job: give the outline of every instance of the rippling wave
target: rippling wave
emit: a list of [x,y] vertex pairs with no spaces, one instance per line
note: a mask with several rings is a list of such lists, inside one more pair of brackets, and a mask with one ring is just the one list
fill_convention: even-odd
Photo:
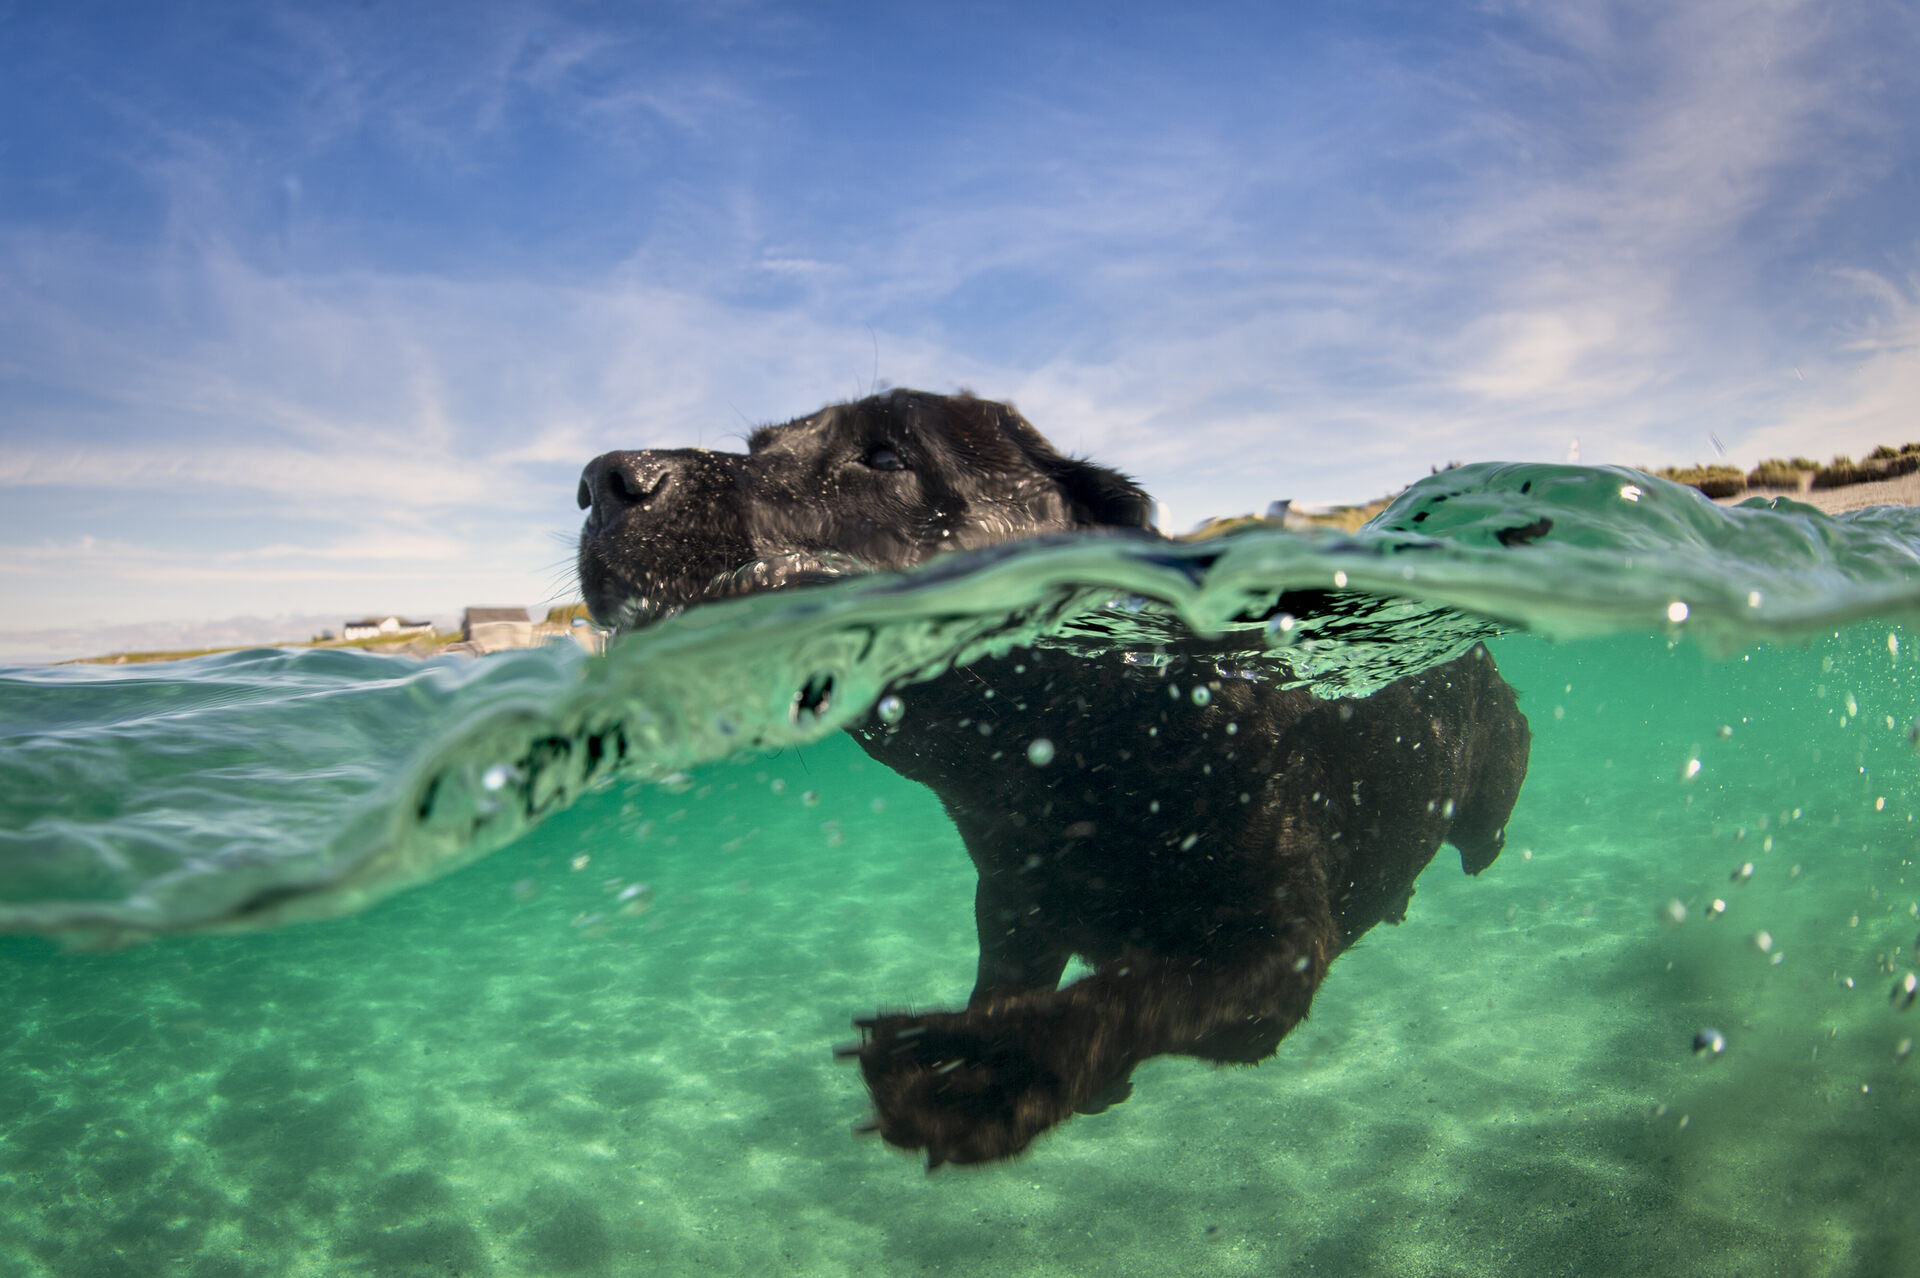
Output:
[[1416,483],[1358,535],[1297,534],[1254,522],[1203,540],[1061,535],[943,558],[918,570],[713,603],[621,639],[604,658],[588,658],[570,644],[485,658],[408,661],[341,650],[263,650],[139,667],[72,667],[0,670],[0,928],[110,945],[171,931],[263,926],[342,913],[502,846],[591,787],[619,775],[665,782],[705,761],[811,741],[865,717],[882,694],[931,675],[1028,645],[1125,652],[1137,661],[1202,660],[1228,672],[1353,695],[1450,658],[1475,640],[1512,630],[1559,638],[1623,631],[1665,631],[1725,652],[1920,609],[1920,510],[1876,507],[1833,518],[1784,498],[1719,508],[1689,489],[1620,468],[1475,464]]

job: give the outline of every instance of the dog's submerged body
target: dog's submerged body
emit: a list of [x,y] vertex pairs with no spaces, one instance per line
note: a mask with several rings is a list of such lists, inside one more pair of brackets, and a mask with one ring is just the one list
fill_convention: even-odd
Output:
[[[956,823],[977,870],[978,978],[965,1011],[883,1014],[863,1021],[858,1057],[888,1142],[926,1152],[929,1166],[1010,1156],[1066,1117],[1125,1096],[1132,1068],[1156,1054],[1181,1053],[1221,1062],[1258,1062],[1303,1018],[1331,960],[1377,922],[1401,920],[1418,875],[1447,840],[1474,874],[1495,859],[1527,766],[1529,726],[1483,648],[1363,699],[1331,701],[1226,675],[1200,660],[1155,667],[1036,649],[963,668],[901,691],[909,709],[895,724],[873,721],[853,733],[873,758],[935,790]],[[1061,456],[1014,411],[982,400],[898,391],[755,432],[745,456],[690,450],[606,454],[582,478],[581,578],[590,608],[601,621],[632,625],[706,598],[815,580],[850,558],[871,569],[907,568],[941,551],[1072,529],[1145,530],[1150,499],[1121,474]],[[1095,967],[1086,979],[1058,987],[1072,955]]]

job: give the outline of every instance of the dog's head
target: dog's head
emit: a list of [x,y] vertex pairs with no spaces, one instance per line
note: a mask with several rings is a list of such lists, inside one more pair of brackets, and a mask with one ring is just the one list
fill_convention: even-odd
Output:
[[587,515],[579,543],[578,568],[585,599],[597,621],[624,627],[638,625],[702,600],[827,579],[853,572],[907,568],[936,554],[1058,531],[1149,526],[1151,498],[1119,472],[1065,457],[1010,407],[973,398],[897,390],[754,431],[745,455],[690,449],[613,452],[593,460],[583,472],[577,499]]

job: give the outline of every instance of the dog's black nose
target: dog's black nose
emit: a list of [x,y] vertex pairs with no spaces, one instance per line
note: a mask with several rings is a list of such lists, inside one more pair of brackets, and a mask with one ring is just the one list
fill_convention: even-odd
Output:
[[650,503],[667,489],[675,475],[676,465],[673,457],[647,451],[630,451],[604,454],[590,462],[583,471],[577,495],[579,508],[591,511],[590,520],[597,525],[605,524],[630,508]]

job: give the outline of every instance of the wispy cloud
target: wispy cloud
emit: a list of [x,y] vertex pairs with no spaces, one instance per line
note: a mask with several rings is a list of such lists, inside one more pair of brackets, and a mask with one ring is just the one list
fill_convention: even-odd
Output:
[[273,7],[236,43],[141,61],[76,24],[34,75],[84,105],[63,144],[140,198],[87,204],[84,173],[54,151],[12,149],[45,203],[0,190],[0,544],[12,558],[0,626],[59,605],[107,618],[289,608],[454,610],[476,590],[534,595],[565,570],[576,468],[604,448],[728,443],[751,428],[887,382],[1011,397],[1060,443],[1135,470],[1185,522],[1283,497],[1365,499],[1458,457],[1562,458],[1576,436],[1588,461],[1695,460],[1711,428],[1739,454],[1853,450],[1904,437],[1920,380],[1912,232],[1899,192],[1916,170],[1913,22],[1888,5],[1838,11],[1786,0],[1449,7],[1384,41],[1360,6],[1266,30],[1271,15],[1107,27],[1041,14],[1017,38],[986,41],[961,12],[846,24],[776,4],[660,11],[656,26],[522,3],[396,23],[386,12]]

